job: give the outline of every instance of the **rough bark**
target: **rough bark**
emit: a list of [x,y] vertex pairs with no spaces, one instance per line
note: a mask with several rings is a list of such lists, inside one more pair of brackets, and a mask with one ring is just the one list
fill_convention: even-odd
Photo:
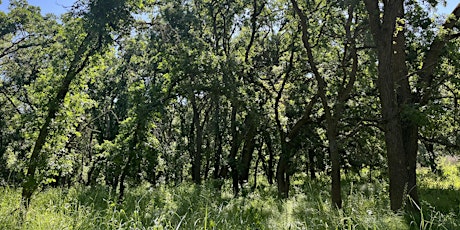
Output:
[[[393,37],[393,50],[392,66],[394,81],[396,85],[398,102],[401,110],[403,111],[413,107],[413,95],[412,95],[409,82],[408,71],[406,64],[406,45],[405,30],[403,29]],[[419,200],[417,191],[416,176],[416,160],[418,149],[418,125],[409,117],[407,112],[403,112],[401,118],[402,133],[406,162],[408,180],[407,185],[407,192],[410,197],[411,204],[419,205]],[[404,9],[402,3],[397,10],[397,18],[404,18]],[[401,27],[404,25],[397,25],[396,26]]]
[[[407,159],[405,150],[401,112],[401,102],[406,99],[403,94],[405,85],[399,86],[401,81],[405,81],[407,69],[405,62],[404,54],[400,50],[395,50],[394,42],[401,47],[405,41],[401,32],[399,32],[396,39],[394,39],[394,34],[396,30],[396,24],[398,17],[404,16],[402,10],[405,3],[401,0],[396,0],[385,3],[382,20],[380,17],[380,10],[377,1],[369,0],[365,0],[366,6],[368,12],[370,27],[377,47],[378,59],[378,78],[377,85],[380,95],[381,110],[385,135],[385,140],[387,151],[387,155],[390,186],[389,190],[390,196],[391,209],[395,211],[399,210],[403,206],[408,189],[409,183],[409,176],[407,168]],[[396,69],[397,67],[403,69]]]
[[[419,84],[423,88],[417,91],[421,94],[416,97],[411,93],[405,55],[405,41],[403,25],[397,25],[399,18],[404,18],[404,0],[395,0],[384,3],[384,12],[379,9],[378,1],[365,0],[366,7],[369,17],[370,26],[377,48],[379,63],[378,69],[379,73],[378,84],[384,125],[390,181],[390,195],[391,209],[395,211],[400,210],[404,205],[406,195],[409,195],[411,203],[419,204],[416,180],[416,160],[418,148],[418,125],[405,114],[401,112],[409,108],[416,108],[416,104],[425,105],[430,99],[433,84],[434,72],[442,54],[442,50],[446,43],[454,37],[449,32],[447,36],[441,33],[431,44],[423,60],[423,68],[417,73],[420,77]],[[449,18],[443,25],[444,29],[451,30],[460,17],[460,3],[452,13],[453,17]],[[379,17],[383,13],[383,18]]]

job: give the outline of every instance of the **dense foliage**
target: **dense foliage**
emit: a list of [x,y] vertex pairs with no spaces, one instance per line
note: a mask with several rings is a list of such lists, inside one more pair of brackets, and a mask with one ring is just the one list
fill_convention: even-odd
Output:
[[331,198],[328,189],[331,180],[326,174],[319,175],[317,180],[308,180],[307,175],[299,175],[293,181],[292,195],[287,199],[276,199],[276,189],[265,180],[260,181],[259,189],[244,196],[233,197],[230,183],[225,184],[222,191],[216,191],[210,182],[199,186],[187,181],[178,186],[162,185],[153,188],[146,184],[127,190],[123,204],[117,204],[117,192],[103,186],[86,187],[81,185],[70,188],[48,188],[35,196],[28,212],[28,219],[21,225],[19,215],[15,210],[20,202],[20,192],[13,188],[0,188],[0,229],[32,229],[36,230],[61,229],[199,229],[347,229],[458,229],[460,225],[460,216],[458,191],[460,187],[460,164],[447,161],[443,158],[439,163],[443,170],[442,177],[426,168],[420,169],[420,194],[423,198],[420,215],[395,213],[390,210],[386,192],[389,184],[375,175],[370,177],[369,170],[362,170],[362,176],[352,173],[342,179],[348,184],[342,189],[347,195],[343,200],[343,209],[336,209],[331,206]]
[[[415,166],[427,166],[442,176],[437,160],[442,155],[456,156],[460,145],[459,105],[460,61],[460,4],[449,16],[435,15],[432,10],[442,1],[306,0],[189,0],[185,1],[77,0],[70,12],[62,15],[42,15],[39,8],[30,5],[24,0],[11,1],[9,11],[0,13],[0,186],[22,188],[22,206],[28,207],[34,194],[52,187],[73,187],[80,192],[102,189],[115,193],[120,204],[125,198],[125,187],[161,189],[166,185],[208,184],[218,191],[230,184],[236,200],[221,202],[240,202],[237,197],[256,191],[260,185],[274,187],[279,198],[287,198],[300,177],[302,182],[330,177],[332,207],[342,208],[342,186],[349,187],[350,181],[342,178],[351,173],[377,175],[390,186],[381,190],[389,193],[389,207],[395,212],[406,206],[419,209],[420,203]],[[294,196],[317,196],[316,192],[301,186]]]

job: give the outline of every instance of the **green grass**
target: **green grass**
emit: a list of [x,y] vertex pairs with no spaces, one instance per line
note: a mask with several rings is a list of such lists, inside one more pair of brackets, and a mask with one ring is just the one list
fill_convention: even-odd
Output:
[[263,182],[255,192],[248,192],[246,196],[232,198],[230,184],[226,184],[221,192],[216,191],[211,182],[201,186],[185,183],[177,187],[167,186],[152,188],[147,185],[128,189],[124,202],[120,206],[116,202],[116,194],[103,186],[91,188],[76,187],[68,189],[48,189],[34,196],[32,203],[21,225],[19,209],[20,190],[6,187],[0,189],[0,229],[35,229],[39,230],[62,229],[460,229],[460,194],[459,189],[460,173],[459,166],[445,162],[441,164],[444,173],[440,178],[425,169],[419,169],[420,195],[423,201],[420,214],[396,214],[390,211],[387,192],[388,185],[385,180],[373,178],[371,184],[365,176],[361,178],[351,175],[344,176],[343,193],[343,210],[338,210],[330,206],[329,178],[322,176],[317,181],[311,181],[303,175],[298,175],[293,182],[292,196],[285,200],[276,199],[276,188]]

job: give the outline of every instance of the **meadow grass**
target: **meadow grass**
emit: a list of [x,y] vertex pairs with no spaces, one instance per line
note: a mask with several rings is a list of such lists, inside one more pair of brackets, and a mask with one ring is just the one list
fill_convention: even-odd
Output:
[[107,188],[102,186],[89,188],[85,187],[74,187],[69,189],[49,188],[35,195],[25,218],[21,221],[19,209],[20,190],[7,187],[0,188],[0,229],[35,229],[39,230],[62,229],[460,229],[460,164],[441,163],[443,175],[439,176],[422,167],[419,171],[420,195],[423,200],[420,213],[394,213],[389,210],[388,192],[388,184],[384,179],[360,177],[352,174],[343,176],[343,209],[339,210],[331,206],[329,188],[330,181],[326,175],[321,175],[318,180],[307,179],[306,175],[297,175],[294,179],[290,199],[276,199],[276,187],[262,181],[253,193],[250,187],[244,188],[243,196],[232,198],[230,184],[225,184],[221,191],[215,190],[212,182],[199,186],[189,183],[184,183],[178,186],[168,186],[152,187],[145,185],[128,189],[123,204],[116,204],[117,195]]

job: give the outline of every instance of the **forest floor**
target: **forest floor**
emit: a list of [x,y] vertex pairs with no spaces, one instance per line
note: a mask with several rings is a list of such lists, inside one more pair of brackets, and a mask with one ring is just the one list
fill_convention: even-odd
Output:
[[178,186],[164,186],[152,188],[146,185],[128,189],[124,202],[120,206],[116,202],[116,194],[104,187],[49,188],[35,195],[25,218],[21,221],[19,210],[20,189],[5,187],[0,188],[0,229],[32,229],[36,230],[73,229],[460,229],[460,163],[456,161],[449,161],[445,158],[440,163],[441,173],[435,175],[427,168],[419,168],[418,172],[420,196],[422,200],[421,211],[414,214],[402,213],[394,213],[389,210],[388,192],[388,183],[377,175],[369,177],[369,170],[362,170],[361,176],[349,174],[343,176],[343,209],[339,210],[331,207],[329,190],[330,179],[324,175],[313,181],[302,175],[297,176],[293,182],[290,199],[282,200],[276,198],[276,187],[263,181],[258,183],[258,188],[254,191],[249,187],[243,189],[242,196],[233,199],[229,185],[225,184],[221,192],[215,190],[212,181],[199,187],[189,183],[184,183]]

